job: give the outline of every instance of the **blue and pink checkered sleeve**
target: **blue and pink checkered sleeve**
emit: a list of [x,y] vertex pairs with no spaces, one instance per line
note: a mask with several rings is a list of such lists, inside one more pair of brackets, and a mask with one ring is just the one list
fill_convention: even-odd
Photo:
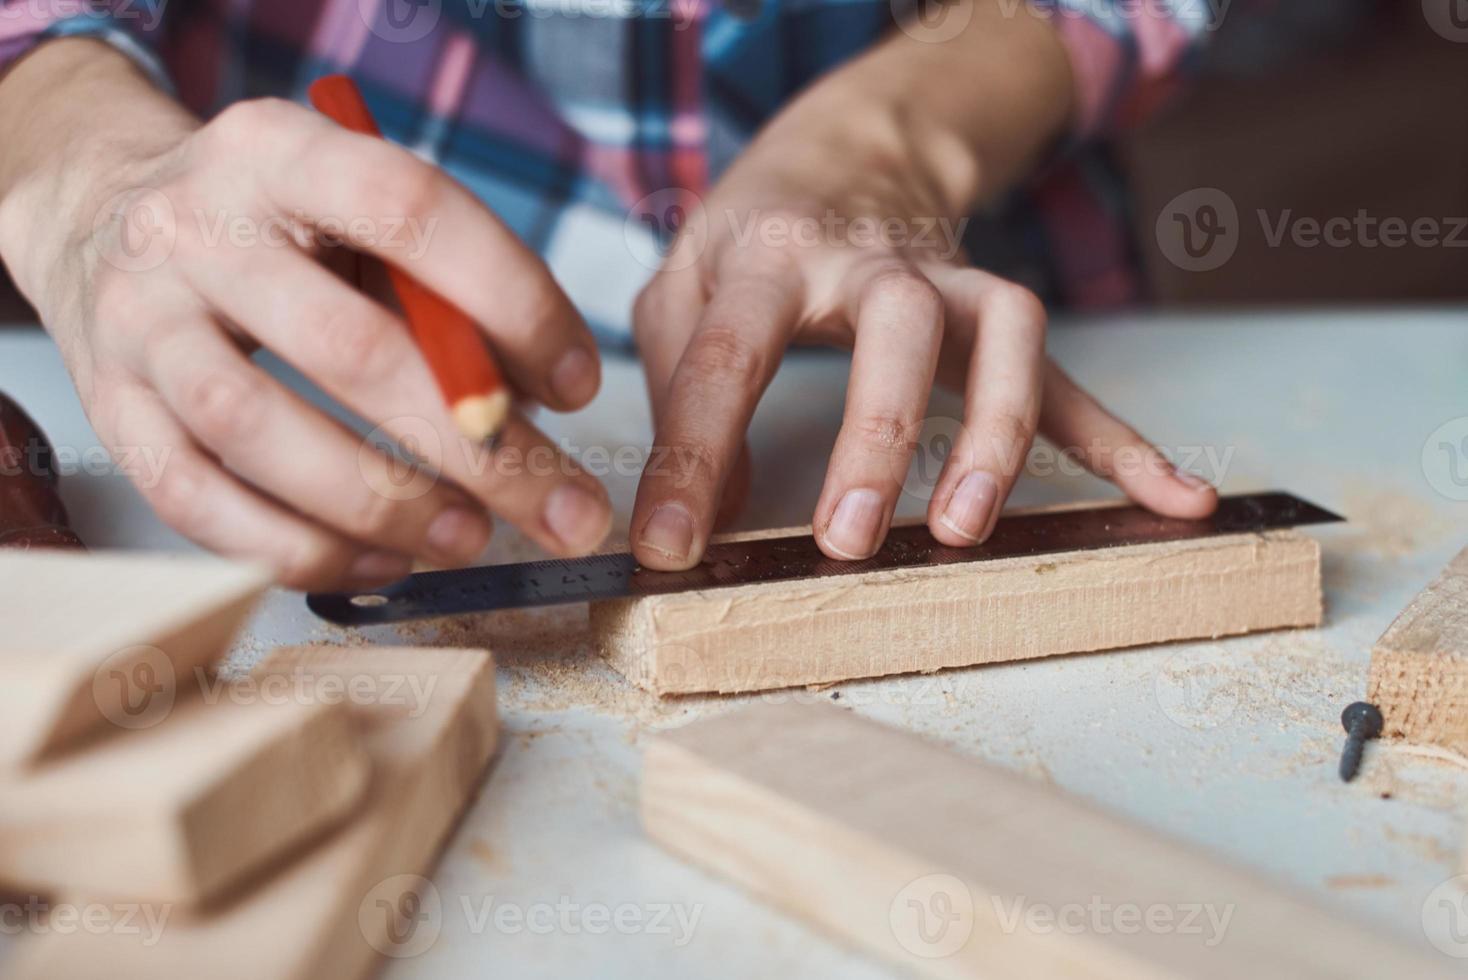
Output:
[[1183,0],[1179,2],[1136,2],[1132,0],[1031,0],[1032,6],[1049,17],[1070,55],[1075,87],[1074,135],[1081,139],[1125,129],[1145,119],[1182,87],[1202,48],[1219,25],[1221,7],[1213,0]]
[[156,53],[156,48],[170,24],[172,0],[47,0],[43,4],[31,0],[0,0],[0,74],[43,41],[67,36],[90,37],[108,43],[131,58],[161,86],[171,89],[171,84]]

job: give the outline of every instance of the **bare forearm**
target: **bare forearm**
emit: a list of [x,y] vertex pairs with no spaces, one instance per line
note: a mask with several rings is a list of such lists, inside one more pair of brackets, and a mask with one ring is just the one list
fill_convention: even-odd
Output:
[[[769,127],[752,149],[758,153],[761,143],[790,144],[797,133],[810,148],[822,147],[822,159],[851,159],[874,183],[901,181],[903,194],[925,213],[962,214],[1018,181],[1062,134],[1072,110],[1072,77],[1068,55],[1047,19],[1033,13],[1025,3],[994,0],[957,0],[931,19],[932,27],[910,22],[872,50],[819,82]],[[891,187],[873,187],[873,196],[891,200]]]

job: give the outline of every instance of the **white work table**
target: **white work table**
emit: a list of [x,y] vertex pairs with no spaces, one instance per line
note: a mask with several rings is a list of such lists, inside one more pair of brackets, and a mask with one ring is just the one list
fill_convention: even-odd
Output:
[[[1375,310],[1071,320],[1054,328],[1050,347],[1060,362],[1111,407],[1166,447],[1211,447],[1224,472],[1201,458],[1195,469],[1232,491],[1285,488],[1348,516],[1349,524],[1311,530],[1325,545],[1326,623],[1319,629],[1043,660],[765,695],[829,700],[1064,788],[1285,881],[1430,951],[1429,932],[1449,943],[1455,927],[1468,957],[1468,902],[1455,911],[1438,888],[1458,873],[1468,822],[1468,771],[1374,742],[1356,783],[1337,780],[1341,708],[1364,694],[1370,646],[1399,610],[1468,539],[1468,332],[1464,310]],[[584,607],[350,634],[314,620],[297,594],[271,593],[232,655],[243,667],[278,643],[329,642],[488,643],[499,661],[502,749],[433,877],[443,908],[438,939],[422,955],[387,962],[386,978],[590,976],[609,977],[889,976],[889,971],[663,852],[640,833],[636,806],[641,744],[650,733],[751,699],[695,698],[656,703],[607,670],[584,640]],[[844,395],[845,358],[801,352],[784,365],[753,425],[754,489],[742,527],[805,524],[819,488]],[[22,402],[62,451],[95,462],[95,441],[54,350],[37,332],[0,330],[0,387]],[[188,548],[154,519],[124,479],[89,466],[65,479],[65,496],[80,534],[93,548]],[[612,357],[602,393],[590,410],[539,422],[574,448],[645,446],[650,437],[639,367]],[[1022,505],[1111,495],[1089,476],[1025,477],[1011,503]],[[624,535],[637,475],[628,471],[607,477]],[[523,540],[501,527],[490,561],[531,558]],[[958,402],[936,396],[929,415],[956,416]],[[923,500],[905,499],[902,513],[920,514]],[[911,832],[923,833],[923,814],[914,812]]]

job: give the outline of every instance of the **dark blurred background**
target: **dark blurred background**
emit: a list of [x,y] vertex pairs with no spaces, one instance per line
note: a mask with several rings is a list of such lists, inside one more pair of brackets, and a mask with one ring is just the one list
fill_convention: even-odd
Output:
[[[1204,78],[1161,117],[1118,147],[1134,194],[1135,225],[1152,295],[1162,304],[1435,301],[1468,297],[1468,226],[1468,163],[1468,3],[1463,0],[1408,0],[1345,12],[1343,4],[1285,0],[1272,14],[1236,20],[1248,34],[1231,34],[1226,21]],[[1188,272],[1162,257],[1151,229],[1166,203],[1192,188],[1221,188],[1240,212],[1238,249],[1221,268]],[[1297,245],[1288,237],[1273,247],[1257,215],[1262,210],[1273,228],[1282,219],[1353,217],[1363,208],[1370,218],[1430,219],[1447,235],[1457,228],[1457,244],[1385,246],[1354,240],[1344,247]],[[1448,19],[1455,3],[1461,28]]]

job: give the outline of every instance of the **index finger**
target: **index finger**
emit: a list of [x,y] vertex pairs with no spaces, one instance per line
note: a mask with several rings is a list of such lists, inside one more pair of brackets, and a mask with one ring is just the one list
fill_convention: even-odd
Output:
[[795,283],[773,276],[751,276],[721,283],[676,367],[658,412],[654,450],[640,483],[631,525],[634,554],[645,567],[662,570],[685,569],[701,559],[714,523],[728,473],[734,465],[755,407],[774,374],[798,314],[800,297]]

